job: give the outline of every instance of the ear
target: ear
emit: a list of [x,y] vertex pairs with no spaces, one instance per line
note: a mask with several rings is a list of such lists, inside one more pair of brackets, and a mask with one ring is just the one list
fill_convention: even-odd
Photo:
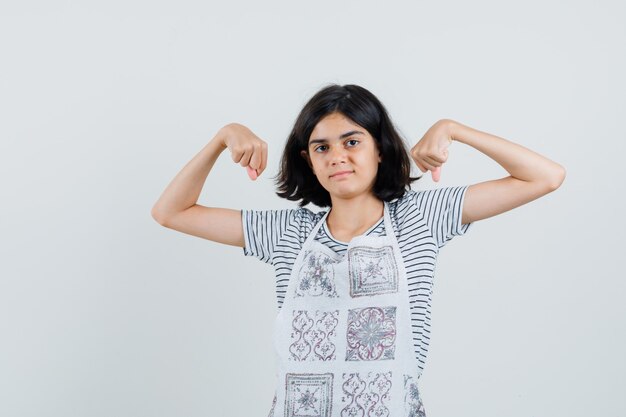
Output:
[[301,155],[307,162],[312,171],[314,172],[314,170],[308,154],[305,150],[302,150],[301,153]]
[[379,153],[379,158],[378,159],[380,164],[382,161],[382,157],[380,151]]

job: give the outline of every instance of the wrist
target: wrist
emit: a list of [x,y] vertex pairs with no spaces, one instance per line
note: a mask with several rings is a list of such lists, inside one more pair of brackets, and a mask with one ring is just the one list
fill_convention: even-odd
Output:
[[446,133],[450,139],[450,141],[456,141],[458,137],[459,124],[453,120],[451,119],[442,119],[442,121],[441,121],[444,126]]
[[220,129],[218,131],[211,141],[212,142],[220,149],[220,151],[227,149],[226,139],[228,135],[228,131],[229,125],[225,125]]

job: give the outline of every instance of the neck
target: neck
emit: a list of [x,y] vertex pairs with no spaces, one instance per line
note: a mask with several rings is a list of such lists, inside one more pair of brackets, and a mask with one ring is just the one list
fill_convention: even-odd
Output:
[[344,241],[350,241],[346,237],[351,237],[362,234],[375,224],[384,214],[384,202],[371,194],[365,195],[349,199],[332,198],[332,206],[327,217],[327,224],[330,229],[331,234],[336,237],[344,236]]

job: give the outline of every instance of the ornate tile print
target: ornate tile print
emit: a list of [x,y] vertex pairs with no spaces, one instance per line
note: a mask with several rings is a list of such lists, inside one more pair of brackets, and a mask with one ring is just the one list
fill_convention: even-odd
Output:
[[340,416],[344,417],[361,416],[390,417],[390,412],[388,408],[387,403],[391,401],[392,371],[383,373],[377,372],[368,372],[366,377],[361,377],[360,373],[343,373],[342,391],[344,395],[342,397],[342,403],[348,403],[341,411]]
[[368,296],[379,294],[397,292],[398,290],[398,274],[397,265],[395,264],[393,250],[391,246],[384,246],[379,248],[375,248],[363,246],[359,246],[348,249],[348,267],[350,279],[350,293],[351,297]]
[[305,310],[294,310],[293,314],[291,340],[296,340],[288,347],[291,355],[288,359],[296,361],[328,361],[336,359],[336,328],[339,321],[339,311],[335,310],[326,312],[317,310],[313,312]]
[[364,361],[394,359],[396,332],[396,306],[388,307],[368,307],[348,310],[347,329],[346,361]]
[[332,411],[332,397],[333,377],[333,373],[316,374],[304,373],[306,374],[286,373],[286,382],[285,417],[331,417]]
[[270,412],[269,411],[268,417],[274,417],[274,412],[277,399],[277,395],[275,393],[273,400]]
[[323,252],[307,250],[304,256],[301,269],[298,274],[298,281],[295,289],[295,293],[294,297],[315,296],[338,297],[336,290],[333,265],[335,262],[332,258]]
[[404,401],[406,413],[405,414],[406,417],[426,417],[424,406],[422,402],[420,394],[418,389],[416,380],[410,375],[404,374],[404,389],[405,397]]

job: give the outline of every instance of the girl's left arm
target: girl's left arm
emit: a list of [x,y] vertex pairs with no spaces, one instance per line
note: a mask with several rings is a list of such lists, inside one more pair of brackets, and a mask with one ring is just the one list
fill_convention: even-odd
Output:
[[470,185],[465,194],[461,223],[465,224],[497,215],[527,203],[545,195],[557,189],[562,183],[566,175],[565,167],[529,149],[500,137],[475,129],[453,120],[443,118],[442,123],[447,127],[450,139],[469,145],[491,158],[503,167],[511,175],[500,179],[492,180]]
[[502,138],[470,127],[450,119],[441,119],[431,127],[418,144],[413,147],[411,153],[421,171],[431,170],[435,181],[438,181],[440,168],[448,159],[448,146],[454,140],[470,146],[480,151],[498,163],[511,174],[507,177],[470,185],[465,193],[461,223],[464,224],[488,218],[520,206],[558,189],[565,178],[565,168],[557,163],[522,146]]

